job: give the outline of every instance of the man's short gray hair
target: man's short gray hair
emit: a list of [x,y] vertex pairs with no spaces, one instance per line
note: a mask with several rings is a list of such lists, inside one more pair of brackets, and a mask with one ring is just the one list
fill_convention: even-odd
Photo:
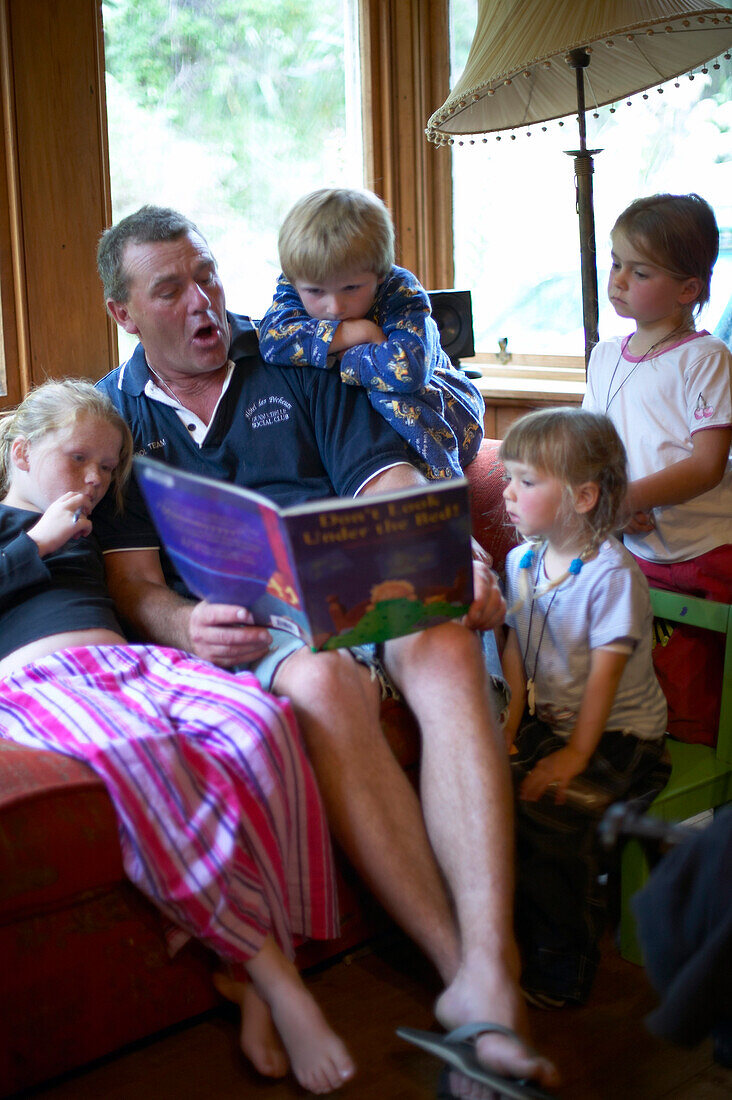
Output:
[[170,241],[192,232],[205,239],[195,224],[183,215],[173,209],[151,205],[145,205],[103,232],[97,249],[97,266],[104,290],[105,300],[126,302],[129,295],[129,280],[123,265],[124,250],[129,243],[140,244]]

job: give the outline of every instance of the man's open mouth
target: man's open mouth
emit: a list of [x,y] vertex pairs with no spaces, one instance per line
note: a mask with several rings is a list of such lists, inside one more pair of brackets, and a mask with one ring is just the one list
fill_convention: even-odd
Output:
[[203,325],[196,329],[193,335],[195,340],[207,340],[214,336],[218,335],[218,328],[212,324],[206,324],[208,325]]

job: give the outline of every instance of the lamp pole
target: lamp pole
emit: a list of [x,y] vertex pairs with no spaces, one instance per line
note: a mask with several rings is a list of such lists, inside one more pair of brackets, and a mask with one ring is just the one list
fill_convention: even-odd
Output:
[[584,69],[590,64],[590,56],[586,50],[577,49],[570,51],[565,60],[575,72],[577,95],[580,146],[578,150],[565,151],[574,158],[574,165],[576,192],[576,207],[579,219],[580,250],[584,332],[585,338],[585,360],[587,365],[592,349],[599,340],[598,325],[599,313],[594,212],[592,178],[594,170],[593,155],[601,151],[600,149],[588,150],[586,144]]

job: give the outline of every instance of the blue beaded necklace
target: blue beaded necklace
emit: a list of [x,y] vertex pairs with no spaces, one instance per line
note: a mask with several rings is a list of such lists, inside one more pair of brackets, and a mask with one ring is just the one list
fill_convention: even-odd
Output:
[[[531,717],[535,714],[535,682],[539,656],[548,618],[557,595],[559,586],[568,578],[579,574],[585,562],[595,551],[594,544],[584,549],[578,557],[572,559],[566,571],[558,578],[548,583],[542,588],[538,589],[538,579],[541,566],[548,544],[542,547],[538,561],[535,548],[529,548],[519,561],[520,577],[529,578],[529,572],[537,562],[536,579],[532,592],[526,643],[522,659],[523,668],[527,672],[527,661],[532,629],[535,600],[553,590],[552,596],[544,616],[535,653],[533,671],[526,681],[527,703]],[[524,603],[523,598],[512,610]]]
[[[579,574],[583,565],[590,553],[590,548],[585,548],[580,556],[571,560],[567,569],[559,578],[548,583],[543,589],[534,591],[534,596],[540,596],[557,587],[569,577]],[[519,564],[519,568],[523,570],[529,570],[533,565],[536,559],[536,551],[532,546],[524,554]],[[542,548],[541,561],[546,551],[546,545]],[[537,582],[538,580],[538,568],[537,570]]]

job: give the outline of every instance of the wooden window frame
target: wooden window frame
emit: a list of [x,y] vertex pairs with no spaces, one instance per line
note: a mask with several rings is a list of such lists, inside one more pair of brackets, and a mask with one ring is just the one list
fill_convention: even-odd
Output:
[[[449,0],[360,0],[360,39],[362,62],[364,153],[367,186],[380,194],[392,212],[397,232],[398,262],[413,271],[428,289],[451,288],[454,284],[452,155],[449,146],[437,147],[427,141],[424,132],[427,119],[448,96],[450,72],[449,27]],[[486,400],[494,404],[578,403],[584,394],[585,369],[583,356],[549,356],[512,354],[508,365],[501,362],[498,354],[479,352],[469,363],[482,374],[477,383]]]
[[449,148],[439,149],[426,141],[424,130],[427,118],[449,92],[448,0],[360,0],[360,41],[362,64],[364,155],[367,186],[381,196],[392,213],[396,227],[398,263],[414,272],[428,289],[450,288],[453,284],[452,171]]
[[13,404],[18,402],[29,386],[25,370],[27,357],[19,352],[19,341],[25,330],[16,301],[22,280],[22,256],[18,262],[17,234],[17,198],[14,185],[17,174],[13,124],[14,114],[13,88],[8,26],[9,6],[4,0],[0,5],[0,94],[2,98],[2,139],[0,143],[0,403]]
[[101,377],[116,361],[116,340],[111,319],[107,317],[95,263],[96,244],[111,215],[107,144],[101,4],[98,0],[0,0],[0,81],[3,98],[3,125],[0,153],[0,300],[7,395],[0,397],[0,408],[19,401],[30,387],[50,377]]

